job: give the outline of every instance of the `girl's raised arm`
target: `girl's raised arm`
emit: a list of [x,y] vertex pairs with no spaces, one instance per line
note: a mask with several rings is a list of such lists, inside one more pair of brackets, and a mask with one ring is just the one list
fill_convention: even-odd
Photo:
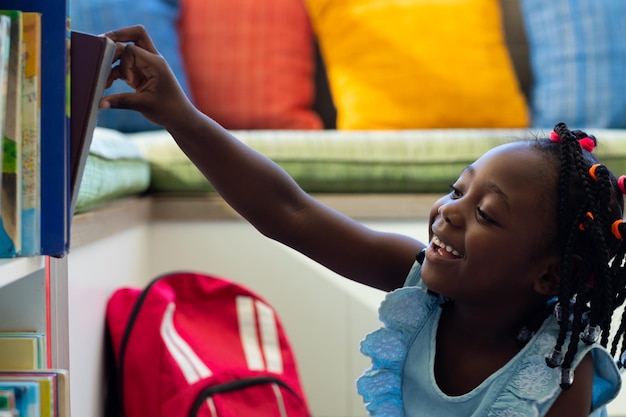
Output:
[[182,150],[201,171],[223,198],[241,215],[263,234],[287,245],[340,274],[356,281],[389,291],[400,286],[423,244],[405,236],[374,231],[323,205],[303,191],[287,173],[271,160],[248,147],[211,119],[197,110],[183,92],[168,65],[160,55],[143,27],[135,26],[108,33],[109,37],[119,43],[116,58],[120,63],[112,69],[109,84],[118,78],[125,80],[136,92],[107,96],[101,102],[102,108],[122,108],[140,111],[144,116],[168,130]]

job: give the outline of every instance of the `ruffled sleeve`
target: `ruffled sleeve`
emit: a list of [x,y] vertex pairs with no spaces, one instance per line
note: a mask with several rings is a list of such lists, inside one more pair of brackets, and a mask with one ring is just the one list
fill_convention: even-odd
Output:
[[367,409],[372,417],[400,417],[404,416],[401,391],[402,383],[402,371],[407,352],[415,334],[424,324],[430,313],[439,305],[438,297],[429,294],[422,288],[415,286],[399,288],[388,294],[383,301],[379,309],[379,316],[384,326],[368,335],[361,343],[361,352],[371,358],[372,365],[357,381],[357,387],[359,394],[363,397]]

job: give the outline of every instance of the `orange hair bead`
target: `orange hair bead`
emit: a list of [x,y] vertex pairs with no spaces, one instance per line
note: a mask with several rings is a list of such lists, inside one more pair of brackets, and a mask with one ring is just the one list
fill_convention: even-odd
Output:
[[[591,212],[587,212],[586,215],[588,217],[592,220],[594,220],[594,217],[592,213]],[[585,229],[583,223],[580,223],[579,228],[582,231],[586,230]]]
[[619,231],[619,227],[624,221],[620,219],[613,222],[613,223],[611,227],[612,234],[619,240],[623,240],[623,238],[621,232]]
[[599,164],[593,164],[589,169],[589,175],[596,181],[597,181],[597,177],[596,172],[597,168],[601,165]]

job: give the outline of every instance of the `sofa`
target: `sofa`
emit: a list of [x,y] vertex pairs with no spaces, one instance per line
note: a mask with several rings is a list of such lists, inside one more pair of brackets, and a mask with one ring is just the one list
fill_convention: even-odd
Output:
[[[128,0],[74,0],[70,12],[73,29],[101,33],[117,27],[140,23],[148,28],[156,44],[197,106],[245,141],[281,164],[308,192],[323,193],[443,193],[460,170],[494,145],[519,138],[545,135],[557,120],[594,133],[601,143],[596,152],[616,173],[626,172],[626,66],[626,39],[621,32],[626,22],[626,4],[617,0],[598,3],[587,0],[456,0],[451,2],[348,0],[339,3],[326,0],[208,2],[197,0],[145,0],[130,9]],[[121,196],[146,193],[204,195],[213,189],[179,151],[167,133],[135,113],[109,109],[101,112],[77,207],[79,213]],[[130,181],[129,160],[138,171],[137,181]],[[107,93],[123,91],[128,88],[118,81]],[[117,166],[103,176],[107,162]]]

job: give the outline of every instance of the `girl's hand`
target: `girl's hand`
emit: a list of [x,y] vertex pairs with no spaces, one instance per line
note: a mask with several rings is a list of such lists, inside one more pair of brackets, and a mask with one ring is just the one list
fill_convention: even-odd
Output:
[[100,107],[104,109],[110,108],[127,109],[141,112],[147,119],[166,128],[175,127],[185,121],[195,110],[193,106],[183,91],[167,62],[158,52],[152,40],[143,26],[139,25],[124,28],[104,34],[118,44],[113,63],[120,62],[112,68],[108,78],[107,88],[117,79],[123,80],[131,87],[135,89],[135,93],[124,93],[106,96],[100,102]]

